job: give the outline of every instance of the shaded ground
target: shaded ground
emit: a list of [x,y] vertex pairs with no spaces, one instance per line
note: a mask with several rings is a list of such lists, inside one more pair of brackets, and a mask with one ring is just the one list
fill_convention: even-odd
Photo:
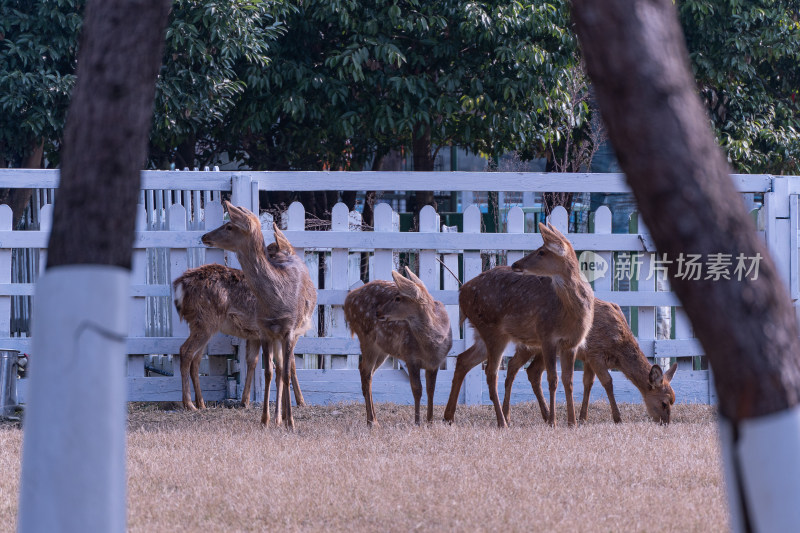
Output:
[[[297,431],[260,427],[258,406],[246,410],[217,407],[198,413],[165,410],[154,405],[132,405],[129,416],[128,462],[129,482],[129,530],[136,532],[175,531],[262,531],[276,527],[314,531],[492,531],[502,529],[514,531],[726,531],[727,525],[714,413],[712,407],[677,405],[671,426],[662,427],[648,421],[641,405],[620,405],[624,423],[613,425],[607,403],[599,402],[590,407],[590,422],[576,429],[565,428],[566,412],[559,412],[560,427],[553,429],[543,423],[535,405],[524,404],[512,407],[512,428],[498,431],[491,406],[459,407],[453,427],[440,422],[421,427],[413,426],[413,407],[388,404],[376,404],[380,429],[367,429],[363,403],[296,408]],[[15,424],[0,424],[0,530],[14,531],[22,433]],[[441,419],[443,406],[436,406],[435,419]]]

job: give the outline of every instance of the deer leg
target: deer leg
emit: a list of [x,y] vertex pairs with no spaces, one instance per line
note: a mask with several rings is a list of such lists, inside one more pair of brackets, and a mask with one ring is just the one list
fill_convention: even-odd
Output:
[[255,371],[259,356],[259,343],[249,338],[246,342],[246,361],[247,365],[245,381],[241,401],[243,407],[248,408],[250,401],[250,392]]
[[[180,366],[182,393],[182,403],[185,409],[192,411],[196,410],[195,404],[191,400],[190,386],[191,368],[192,361],[196,358],[199,358],[211,336],[190,331],[190,335],[180,348]],[[195,395],[198,396],[199,384],[195,388]],[[203,395],[200,391],[200,399]]]
[[281,343],[276,341],[270,341],[270,358],[274,361],[276,389],[275,412],[275,422],[276,426],[280,426],[283,420],[283,403],[284,397],[283,393],[284,389],[283,374],[283,364]]
[[606,391],[612,412],[612,417],[615,423],[621,423],[621,416],[615,400],[613,389],[613,381],[610,374],[607,369],[603,368],[596,371],[598,379]]
[[294,350],[292,350],[291,359],[290,357],[291,365],[291,376],[292,386],[294,394],[296,404],[299,408],[305,406],[304,398],[298,381],[296,367],[296,360],[294,354]]
[[197,409],[205,409],[205,403],[202,394],[199,377],[199,367],[202,352],[199,352],[191,361],[190,369],[192,381],[195,393],[195,398]]
[[576,349],[562,349],[560,357],[561,363],[561,379],[565,391],[568,422],[568,426],[576,426],[576,421],[573,394],[573,381],[574,367],[576,356]]
[[291,394],[289,387],[291,380],[291,371],[292,367],[291,358],[293,358],[293,348],[294,344],[290,334],[279,344],[282,348],[283,364],[283,381],[284,385],[283,392],[283,408],[286,427],[293,430],[295,426],[292,413]]
[[409,376],[411,389],[414,400],[415,410],[415,424],[419,426],[421,422],[420,418],[420,407],[422,392],[422,386],[420,376],[420,367],[414,364],[409,364],[407,365]]
[[486,350],[485,345],[482,340],[478,339],[472,346],[457,356],[456,365],[448,401],[444,414],[444,421],[452,423],[453,421],[456,408],[461,387],[468,372],[474,367],[486,359]]
[[550,409],[548,423],[555,428],[556,423],[555,414],[555,399],[558,381],[558,378],[556,368],[556,351],[554,346],[548,345],[542,347],[543,358],[546,370],[550,396]]
[[428,423],[432,422],[433,415],[434,395],[435,388],[438,372],[438,368],[431,370],[426,370],[426,379],[427,401],[427,421]]
[[372,400],[372,379],[376,358],[376,354],[370,351],[367,347],[362,344],[362,354],[359,363],[359,369],[364,400],[366,410],[367,422],[370,427],[378,427],[379,425],[376,419],[373,401]]
[[543,419],[546,423],[549,419],[549,411],[544,398],[541,381],[545,366],[544,358],[541,352],[540,352],[535,355],[533,360],[526,370],[528,379],[531,384],[534,395],[536,396]]
[[498,427],[503,428],[508,426],[499,401],[497,377],[502,358],[503,346],[499,346],[495,345],[491,347],[487,345],[488,357],[486,368],[486,380],[490,399],[495,409]]
[[269,401],[271,385],[273,373],[273,360],[269,341],[261,344],[264,360],[265,386],[264,399],[262,407],[262,416],[261,421],[262,425],[267,426],[270,420],[269,405]]
[[584,391],[579,418],[579,422],[585,422],[588,418],[588,407],[590,400],[590,395],[595,376],[594,370],[590,367],[588,363],[584,363],[583,378]]
[[531,351],[522,345],[518,345],[514,355],[508,362],[503,405],[502,409],[507,422],[509,422],[510,410],[510,398],[514,379],[519,370],[532,355]]

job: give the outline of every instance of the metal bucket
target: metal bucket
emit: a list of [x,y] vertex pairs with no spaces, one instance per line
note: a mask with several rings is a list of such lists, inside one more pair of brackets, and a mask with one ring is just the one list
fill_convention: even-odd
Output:
[[12,416],[16,414],[17,410],[17,393],[18,363],[19,351],[8,349],[0,349],[0,416]]

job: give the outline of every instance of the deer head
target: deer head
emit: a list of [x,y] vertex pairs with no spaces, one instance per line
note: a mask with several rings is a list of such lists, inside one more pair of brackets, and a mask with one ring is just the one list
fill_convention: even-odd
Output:
[[659,365],[653,365],[650,371],[648,381],[649,381],[648,388],[643,394],[646,410],[650,417],[655,421],[664,424],[669,424],[671,415],[671,407],[675,401],[675,395],[670,383],[677,369],[677,363],[674,363],[665,374]]
[[568,240],[556,229],[548,224],[539,223],[539,228],[544,241],[541,247],[516,262],[512,266],[513,271],[525,274],[544,276],[563,276],[568,274],[566,270],[572,261],[577,267],[577,259],[574,250]]
[[230,219],[220,227],[203,235],[201,239],[204,245],[215,247],[234,252],[240,252],[248,241],[256,233],[260,234],[261,228],[259,220],[253,213],[246,209],[235,206],[226,201],[224,204],[229,214]]
[[[205,245],[215,247],[239,253],[248,242],[248,238],[262,239],[261,234],[261,224],[257,216],[247,209],[233,205],[227,200],[224,204],[229,214],[230,220],[218,228],[203,235],[201,239]],[[271,262],[282,262],[288,260],[294,252],[293,247],[277,225],[273,223],[275,242],[266,247],[268,256]]]
[[385,303],[376,310],[376,316],[379,321],[384,322],[413,320],[420,315],[420,308],[425,309],[433,305],[433,299],[421,280],[406,266],[405,270],[409,277],[406,278],[396,271],[391,271],[394,281],[399,291],[398,295]]

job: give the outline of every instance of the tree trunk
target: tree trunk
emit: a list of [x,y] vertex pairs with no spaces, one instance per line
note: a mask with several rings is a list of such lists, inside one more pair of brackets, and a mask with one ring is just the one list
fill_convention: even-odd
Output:
[[85,8],[77,74],[65,128],[60,188],[56,201],[46,272],[38,279],[32,321],[34,360],[31,364],[27,400],[17,529],[22,533],[45,531],[85,531],[124,532],[126,528],[125,419],[128,315],[131,261],[141,170],[145,160],[158,69],[162,55],[164,31],[171,2],[167,0],[90,0]]
[[53,226],[48,248],[47,268],[69,264],[98,264],[119,266],[130,269],[141,170],[145,161],[152,114],[156,76],[160,64],[164,30],[170,4],[167,0],[109,1],[86,7],[84,27],[79,47],[81,57],[76,85],[73,91],[65,127],[60,188],[54,205]]
[[178,159],[176,162],[176,168],[181,169],[186,168],[193,170],[195,166],[196,152],[196,137],[194,134],[190,134],[177,148],[177,155]]
[[735,266],[739,254],[746,258],[762,257],[757,278],[688,281],[675,277],[677,263],[668,264],[670,282],[683,305],[713,369],[719,400],[721,438],[732,530],[792,531],[800,521],[796,499],[800,489],[800,406],[800,334],[788,292],[729,177],[730,169],[709,128],[707,117],[697,95],[674,3],[670,0],[574,0],[573,13],[586,64],[609,135],[659,252],[673,262],[682,254],[729,254]]
[[725,254],[764,257],[756,280],[689,281],[674,278],[677,264],[668,265],[672,286],[681,300],[713,367],[722,415],[737,420],[772,413],[800,403],[800,334],[785,285],[754,228],[729,177],[730,169],[711,133],[688,66],[686,50],[672,1],[647,2],[640,0],[609,0],[598,3],[576,0],[575,17],[590,76],[594,84],[601,111],[621,166],[633,189],[645,220],[661,253],[674,260],[682,253]]
[[[412,137],[412,149],[413,167],[414,171],[428,172],[433,171],[434,165],[434,160],[432,153],[430,126],[426,125],[417,125],[414,129],[414,133]],[[424,206],[430,205],[437,209],[437,205],[435,200],[433,191],[416,191],[412,204],[412,208],[415,228],[419,226],[419,213]]]

